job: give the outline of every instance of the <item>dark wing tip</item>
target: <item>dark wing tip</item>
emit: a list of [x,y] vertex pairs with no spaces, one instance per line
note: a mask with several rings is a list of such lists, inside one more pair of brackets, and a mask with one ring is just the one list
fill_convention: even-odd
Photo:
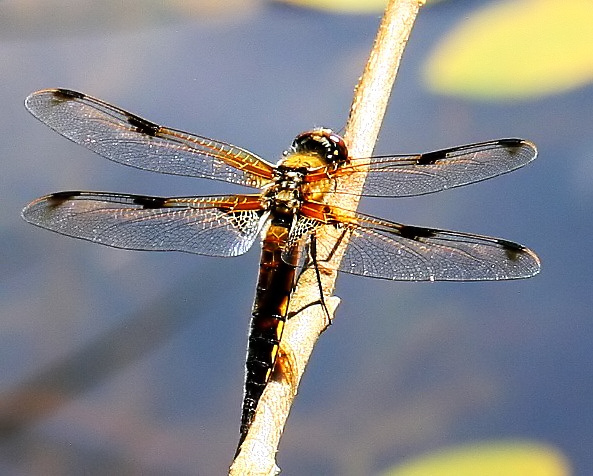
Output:
[[528,248],[518,243],[502,239],[496,239],[497,244],[501,246],[505,251],[508,258],[512,261],[518,261],[519,257],[526,254],[534,256],[539,264],[539,258]]
[[498,239],[497,242],[503,249],[508,259],[515,262],[519,260],[521,256],[522,256],[530,251],[525,247],[517,243],[502,239]]
[[45,199],[51,207],[55,207],[59,206],[68,200],[78,196],[82,195],[82,192],[78,191],[63,191],[61,192],[56,192],[49,195],[45,197]]
[[468,146],[455,147],[421,154],[417,160],[417,165],[432,165],[440,161],[448,158],[448,154],[456,151],[457,150],[462,150],[468,147],[491,144],[502,147],[508,150],[510,154],[521,151],[523,154],[527,151],[529,151],[526,156],[530,159],[528,161],[533,160],[537,155],[537,149],[534,143],[520,138],[504,138],[485,143],[471,144]]
[[25,99],[25,103],[27,107],[39,96],[46,95],[51,95],[55,101],[64,101],[72,99],[83,99],[87,96],[85,94],[72,90],[61,88],[57,88],[53,89],[44,89],[36,91],[32,93]]
[[508,260],[515,263],[522,261],[524,262],[529,261],[529,273],[528,271],[517,277],[526,278],[531,277],[538,274],[541,269],[541,262],[539,257],[530,249],[520,244],[510,241],[502,239],[497,239],[496,242],[503,250]]
[[83,99],[87,96],[85,94],[72,90],[60,88],[57,88],[52,90],[45,90],[48,92],[53,92],[54,97],[57,99]]
[[520,150],[524,152],[529,151],[527,155],[530,161],[537,157],[537,149],[536,145],[532,142],[528,140],[517,138],[506,138],[502,139],[498,139],[496,143],[506,148],[512,154],[514,149],[518,151]]
[[82,93],[66,89],[59,88],[57,89],[44,89],[32,93],[26,98],[24,103],[27,110],[37,118],[45,122],[41,117],[52,106],[74,100],[81,100],[88,97]]
[[[56,105],[65,102],[75,100],[87,100],[95,104],[93,107],[107,106],[102,102],[83,93],[68,89],[62,88],[46,89],[37,91],[29,95],[25,100],[25,106],[31,113],[37,117],[40,111],[42,112],[47,109],[48,105]],[[139,116],[127,112],[122,110],[121,113],[125,116],[125,120],[140,133],[150,136],[154,136],[161,130],[160,126]],[[45,99],[40,100],[39,98],[48,95],[52,98],[49,101]]]
[[58,192],[38,198],[25,206],[21,213],[22,218],[29,223],[36,223],[31,214],[35,214],[39,209],[38,207],[40,204],[44,207],[49,210],[62,206],[66,202],[75,197],[82,195],[83,192],[77,191],[66,191],[62,192]]
[[61,192],[58,192],[35,199],[24,207],[21,213],[22,218],[29,223],[37,223],[31,216],[39,211],[39,206],[48,210],[52,210],[61,206],[68,201],[84,194],[84,192],[78,191],[65,191]]
[[512,147],[516,147],[520,146],[526,142],[522,139],[516,138],[502,138],[504,139],[499,139],[496,141],[498,144],[507,146]]

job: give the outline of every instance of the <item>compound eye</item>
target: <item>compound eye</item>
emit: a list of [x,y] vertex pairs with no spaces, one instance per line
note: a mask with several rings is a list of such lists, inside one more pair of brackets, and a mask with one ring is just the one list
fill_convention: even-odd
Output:
[[301,153],[312,153],[320,155],[325,157],[326,151],[326,145],[322,141],[320,136],[315,132],[306,132],[301,134],[295,138],[292,145],[296,152]]
[[332,153],[333,157],[332,162],[344,162],[348,160],[348,149],[344,140],[342,137],[330,131],[328,138],[332,145]]

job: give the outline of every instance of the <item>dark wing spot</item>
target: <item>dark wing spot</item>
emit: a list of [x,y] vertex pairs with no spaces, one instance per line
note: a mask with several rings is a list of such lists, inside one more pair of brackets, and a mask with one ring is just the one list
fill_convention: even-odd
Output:
[[508,259],[512,261],[517,261],[521,255],[525,253],[525,247],[517,243],[501,239],[497,239],[497,243],[503,248]]
[[505,139],[501,139],[497,141],[498,144],[510,147],[519,147],[525,142],[521,139],[513,138],[507,138]]
[[127,118],[128,123],[136,128],[140,132],[150,136],[155,136],[159,132],[160,126],[154,123],[135,115],[129,114]]
[[84,99],[86,96],[82,93],[76,91],[65,89],[59,88],[54,91],[54,95],[55,99],[59,100],[80,99]]
[[421,154],[417,161],[417,165],[431,165],[436,163],[437,161],[445,159],[449,150],[448,148],[444,150],[436,151]]
[[420,227],[413,226],[409,225],[402,225],[399,229],[399,235],[405,238],[413,240],[417,240],[420,238],[427,238],[436,236],[436,231],[431,229]]
[[166,198],[159,197],[141,196],[135,196],[133,202],[134,204],[142,206],[143,209],[153,209],[162,208],[165,206]]
[[501,139],[497,141],[498,144],[504,146],[510,154],[511,154],[517,151],[516,150],[525,144],[525,141],[521,139],[513,138],[509,138],[505,139]]
[[47,199],[48,205],[53,208],[58,207],[65,203],[67,201],[74,197],[80,196],[82,192],[74,191],[65,191],[63,192],[57,192],[50,195]]

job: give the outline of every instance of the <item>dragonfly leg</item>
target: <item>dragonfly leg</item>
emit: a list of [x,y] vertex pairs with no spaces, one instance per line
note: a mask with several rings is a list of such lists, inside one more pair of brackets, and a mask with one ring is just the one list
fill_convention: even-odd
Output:
[[319,268],[317,257],[317,252],[316,237],[313,235],[308,245],[307,260],[302,269],[298,277],[307,269],[313,268],[315,272],[320,298],[305,305],[299,309],[288,314],[287,318],[289,319],[295,315],[312,306],[321,305],[327,318],[328,323],[324,329],[327,329],[333,322],[325,301],[321,279],[321,274]]

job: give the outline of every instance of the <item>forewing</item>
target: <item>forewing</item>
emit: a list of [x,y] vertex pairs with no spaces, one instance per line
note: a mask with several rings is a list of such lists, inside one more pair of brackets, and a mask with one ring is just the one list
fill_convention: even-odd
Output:
[[[415,281],[471,281],[527,278],[539,273],[540,261],[534,252],[519,244],[502,239],[472,234],[411,226],[394,223],[349,211],[348,221],[337,221],[322,227],[341,243],[349,242],[338,270],[364,276],[396,280]],[[331,258],[336,248],[325,240],[317,240],[318,258],[321,265]]]
[[537,152],[535,145],[528,141],[520,139],[500,139],[492,141],[467,145],[416,155],[388,156],[380,156],[367,159],[352,159],[350,163],[336,171],[335,176],[343,184],[338,187],[341,193],[347,193],[349,182],[357,183],[367,172],[362,196],[404,197],[426,194],[485,180],[512,171],[525,165],[536,158]]
[[56,193],[37,199],[26,206],[22,213],[24,219],[33,224],[66,235],[113,247],[137,250],[180,251],[212,256],[236,256],[244,253],[250,248],[257,237],[263,222],[264,210],[258,209],[256,196],[238,196],[175,198],[168,198],[100,192],[87,192],[78,191]]
[[176,130],[163,127],[95,98],[73,91],[61,89],[52,89],[34,92],[25,101],[26,107],[34,116],[65,137],[115,162],[136,168],[169,174],[215,179],[247,186],[259,188],[268,183],[273,176],[273,166],[259,157],[244,149],[222,142]]

